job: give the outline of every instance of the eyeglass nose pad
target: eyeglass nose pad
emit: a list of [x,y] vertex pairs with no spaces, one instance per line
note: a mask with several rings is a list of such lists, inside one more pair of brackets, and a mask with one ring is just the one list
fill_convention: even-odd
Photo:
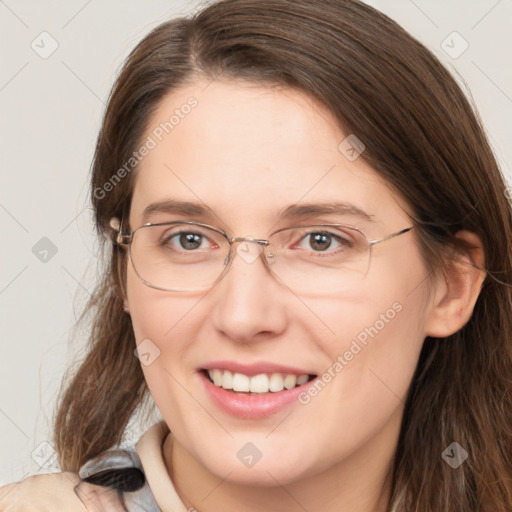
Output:
[[246,263],[251,264],[262,254],[263,248],[261,244],[254,238],[249,237],[244,240],[240,240],[236,248],[236,252],[239,257]]

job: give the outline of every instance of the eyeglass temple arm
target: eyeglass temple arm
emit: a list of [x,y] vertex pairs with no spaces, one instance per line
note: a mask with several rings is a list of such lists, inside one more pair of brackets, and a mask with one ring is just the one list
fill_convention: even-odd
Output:
[[382,242],[384,242],[400,235],[410,231],[414,228],[414,226],[410,226],[412,227],[405,228],[397,232],[391,234],[387,236],[382,239],[376,240],[370,240],[369,243],[372,246]]

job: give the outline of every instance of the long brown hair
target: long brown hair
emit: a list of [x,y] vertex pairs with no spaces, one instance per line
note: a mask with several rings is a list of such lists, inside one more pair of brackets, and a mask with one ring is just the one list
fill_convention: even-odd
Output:
[[[110,218],[128,216],[135,170],[111,187],[104,187],[139,146],[150,117],[165,95],[199,77],[241,79],[260,84],[282,84],[299,90],[329,107],[345,134],[355,133],[367,146],[362,157],[405,198],[419,235],[424,257],[430,266],[439,264],[446,248],[457,244],[454,234],[464,228],[479,235],[484,245],[487,275],[470,321],[458,332],[444,339],[426,338],[408,394],[393,470],[393,483],[390,512],[471,512],[503,512],[512,510],[512,210],[504,182],[477,115],[452,76],[427,49],[386,16],[357,0],[226,0],[214,2],[195,15],[166,22],[152,31],[130,54],[111,93],[98,140],[92,170],[91,193],[99,234],[107,233]],[[87,311],[93,318],[87,355],[63,390],[55,420],[55,443],[62,469],[75,471],[90,458],[119,443],[131,418],[150,398],[139,362],[134,355],[135,341],[129,315],[123,309],[122,292],[127,264],[123,252],[109,241],[104,246],[107,264]],[[441,454],[455,440],[470,454],[467,460],[455,470],[444,461]]]

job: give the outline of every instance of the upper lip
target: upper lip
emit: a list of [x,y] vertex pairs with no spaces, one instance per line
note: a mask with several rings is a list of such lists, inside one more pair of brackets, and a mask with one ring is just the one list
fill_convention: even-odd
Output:
[[260,362],[248,364],[244,364],[232,361],[225,361],[213,361],[202,366],[201,369],[208,370],[218,369],[223,370],[228,370],[234,373],[238,373],[250,376],[254,376],[260,374],[271,374],[276,373],[291,374],[299,376],[305,374],[314,375],[314,373],[304,369],[283,365],[277,364],[270,362]]

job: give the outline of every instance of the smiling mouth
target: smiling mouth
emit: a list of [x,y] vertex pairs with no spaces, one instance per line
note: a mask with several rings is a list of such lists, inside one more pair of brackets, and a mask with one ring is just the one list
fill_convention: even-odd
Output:
[[203,369],[201,371],[206,378],[217,387],[221,388],[225,390],[246,395],[259,395],[267,393],[276,393],[296,388],[305,384],[316,378],[316,375],[304,374],[299,375],[280,373],[266,373],[250,376],[240,373],[234,373],[228,370],[215,369],[209,370]]

